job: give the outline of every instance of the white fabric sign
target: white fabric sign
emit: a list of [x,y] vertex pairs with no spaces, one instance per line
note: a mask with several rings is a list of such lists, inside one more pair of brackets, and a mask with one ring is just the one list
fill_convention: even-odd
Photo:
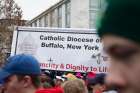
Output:
[[102,51],[102,45],[100,39],[97,35],[95,31],[96,30],[88,29],[68,29],[62,28],[64,29],[52,28],[44,28],[22,27],[18,27],[16,31],[14,31],[14,36],[12,44],[12,48],[11,55],[19,54],[23,53],[28,54],[30,54],[34,56],[39,60],[41,68],[44,69],[58,70],[67,71],[86,72],[92,71],[98,73],[103,72],[107,72],[108,61],[109,59]]

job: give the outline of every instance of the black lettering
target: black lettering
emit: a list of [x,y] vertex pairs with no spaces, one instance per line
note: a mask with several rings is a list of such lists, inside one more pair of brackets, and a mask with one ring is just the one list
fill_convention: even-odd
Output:
[[43,35],[40,35],[40,40],[43,40]]
[[81,49],[81,46],[74,45],[70,44],[67,44],[67,49]]
[[85,50],[97,50],[98,52],[99,48],[96,44],[95,46],[84,45]]
[[41,47],[45,47],[45,43],[43,41],[41,44]]

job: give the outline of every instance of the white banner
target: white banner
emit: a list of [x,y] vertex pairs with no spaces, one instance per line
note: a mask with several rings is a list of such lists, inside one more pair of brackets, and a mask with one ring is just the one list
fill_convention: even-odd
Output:
[[100,38],[97,35],[95,31],[96,30],[82,29],[70,29],[46,28],[42,28],[22,27],[18,27],[16,31],[14,31],[14,35],[13,38],[11,55],[20,54],[22,53],[31,54],[33,55],[39,60],[41,68],[44,69],[59,70],[66,71],[85,72],[94,71],[92,72],[98,73],[103,72],[107,72],[108,61],[109,59],[102,51],[102,46]]

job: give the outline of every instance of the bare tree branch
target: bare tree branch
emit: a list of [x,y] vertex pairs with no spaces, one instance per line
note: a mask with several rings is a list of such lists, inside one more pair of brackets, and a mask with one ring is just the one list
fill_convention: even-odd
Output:
[[7,56],[7,51],[11,52],[10,51],[11,47],[12,39],[13,32],[11,30],[10,32],[9,26],[20,25],[21,25],[22,11],[20,7],[16,4],[14,0],[0,0],[0,66],[4,63]]

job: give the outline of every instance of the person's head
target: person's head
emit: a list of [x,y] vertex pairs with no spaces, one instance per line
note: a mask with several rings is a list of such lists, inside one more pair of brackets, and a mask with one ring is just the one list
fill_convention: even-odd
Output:
[[67,80],[73,80],[77,79],[77,77],[71,73],[68,73],[66,76]]
[[140,0],[107,0],[107,7],[101,20],[101,23],[98,28],[98,33],[102,40],[103,41],[104,49],[109,56],[110,56],[111,60],[109,71],[109,73],[107,76],[106,80],[107,84],[111,86],[115,86],[119,88],[119,91],[121,91],[121,93],[140,93],[140,85],[139,87],[140,81],[140,72],[139,74],[140,68]]
[[60,76],[56,76],[55,82],[55,86],[61,86],[61,85],[64,81],[64,79]]
[[43,83],[47,81],[47,75],[45,73],[41,73],[40,77],[41,81],[41,83]]
[[41,81],[42,83],[50,80],[50,72],[47,70],[42,70],[41,72],[40,79],[41,77]]
[[97,91],[100,92],[106,91],[106,86],[104,81],[105,79],[106,74],[102,73],[98,74],[95,74],[97,75],[93,78],[87,79],[87,85],[88,83],[87,87],[88,86],[92,89],[93,93],[96,93]]
[[92,91],[93,90],[92,85],[94,83],[92,83],[95,77],[96,77],[96,73],[92,72],[88,72],[86,76],[86,82],[88,91]]
[[16,55],[9,58],[8,59],[5,65],[0,71],[0,80],[4,81],[3,86],[4,84],[4,89],[5,93],[29,93],[27,92],[33,93],[36,89],[40,87],[40,67],[38,61],[33,57],[29,55],[21,54],[20,55]]
[[86,93],[87,91],[86,87],[83,80],[77,79],[73,80],[69,80],[63,83],[62,88],[64,89],[64,93]]

